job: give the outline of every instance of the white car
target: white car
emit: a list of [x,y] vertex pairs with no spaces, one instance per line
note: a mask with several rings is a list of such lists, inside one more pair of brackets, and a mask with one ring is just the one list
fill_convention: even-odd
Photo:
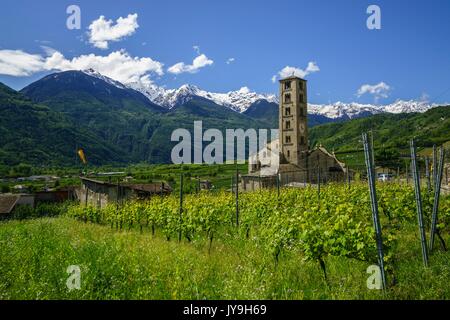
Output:
[[389,181],[391,180],[393,176],[392,174],[385,173],[381,173],[379,174],[378,175],[378,179],[379,181],[383,181],[384,182]]

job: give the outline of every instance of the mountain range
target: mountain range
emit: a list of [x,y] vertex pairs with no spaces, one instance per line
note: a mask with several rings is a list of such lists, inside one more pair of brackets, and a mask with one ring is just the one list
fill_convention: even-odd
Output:
[[[128,88],[136,90],[146,96],[150,101],[167,109],[171,109],[183,104],[194,97],[201,97],[240,113],[244,113],[257,102],[262,100],[275,105],[278,109],[279,97],[274,94],[264,94],[253,92],[247,87],[243,87],[238,90],[225,93],[218,93],[205,91],[193,85],[186,84],[177,89],[166,89],[151,83],[147,84],[139,82],[130,83],[125,85],[104,76],[91,69],[83,71],[89,75],[106,81],[120,88]],[[308,113],[312,115],[319,115],[331,119],[331,122],[338,120],[345,120],[364,117],[370,115],[384,113],[391,113],[395,114],[404,113],[425,112],[430,109],[439,105],[431,104],[423,100],[398,100],[393,103],[386,105],[380,105],[338,102],[331,104],[308,104]]]
[[[0,164],[13,165],[20,163],[55,165],[72,165],[78,161],[75,150],[80,147],[84,148],[91,164],[135,163],[143,161],[153,163],[170,163],[170,153],[176,142],[171,142],[171,134],[177,127],[192,130],[194,121],[202,120],[204,129],[215,128],[224,131],[228,128],[261,128],[270,129],[278,127],[278,99],[276,95],[254,93],[247,88],[225,93],[212,93],[187,84],[177,89],[165,89],[152,84],[144,85],[136,83],[123,84],[91,70],[81,71],[67,71],[49,75],[31,84],[18,92],[0,83],[0,133],[2,140],[0,147]],[[368,117],[375,115],[408,114],[423,113],[435,107],[424,102],[410,101],[399,101],[388,106],[337,103],[330,105],[308,104],[308,121],[310,127]],[[324,138],[314,134],[314,127],[311,136],[320,140]]]

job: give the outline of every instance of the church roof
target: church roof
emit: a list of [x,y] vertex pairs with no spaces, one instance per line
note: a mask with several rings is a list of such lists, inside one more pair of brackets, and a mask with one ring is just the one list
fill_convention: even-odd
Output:
[[317,149],[311,150],[309,152],[310,154],[315,151],[318,150],[323,153],[332,158],[340,165],[342,169],[345,169],[345,163],[342,162],[338,160],[334,153],[330,153],[326,148],[321,145],[320,145],[315,148]]
[[294,75],[293,75],[291,76],[290,76],[283,78],[279,80],[281,82],[287,80],[294,80],[299,79],[303,81],[308,81],[304,79]]

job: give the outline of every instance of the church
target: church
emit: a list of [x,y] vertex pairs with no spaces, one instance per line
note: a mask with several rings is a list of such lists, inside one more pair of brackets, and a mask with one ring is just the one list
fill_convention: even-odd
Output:
[[242,190],[251,190],[274,187],[277,183],[277,174],[281,185],[298,186],[309,184],[344,181],[350,178],[351,173],[344,163],[340,162],[333,153],[331,153],[321,146],[311,149],[309,147],[307,117],[307,81],[296,76],[280,79],[279,132],[279,138],[270,142],[255,154],[249,156],[249,173],[242,176]]

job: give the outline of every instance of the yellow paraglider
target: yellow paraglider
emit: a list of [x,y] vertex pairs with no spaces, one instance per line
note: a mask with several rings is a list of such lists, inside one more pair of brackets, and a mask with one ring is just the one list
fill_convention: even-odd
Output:
[[83,149],[79,149],[78,152],[78,154],[80,158],[83,163],[83,164],[87,164],[87,160]]

